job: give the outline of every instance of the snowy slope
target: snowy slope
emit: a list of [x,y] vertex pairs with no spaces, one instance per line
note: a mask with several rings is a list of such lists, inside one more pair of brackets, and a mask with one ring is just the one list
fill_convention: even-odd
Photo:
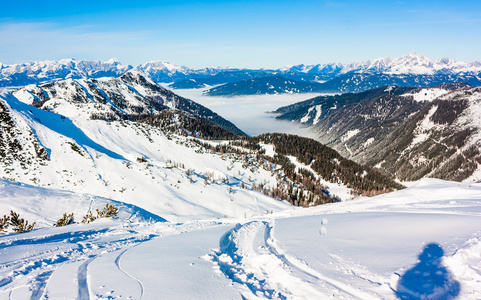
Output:
[[[405,190],[371,198],[365,198],[303,209],[275,200],[249,188],[260,183],[272,188],[278,183],[275,174],[255,164],[245,167],[244,160],[231,155],[211,153],[188,138],[177,136],[145,124],[127,121],[90,120],[87,107],[58,98],[50,111],[35,108],[6,93],[1,96],[2,149],[10,149],[1,163],[1,176],[10,180],[0,179],[0,216],[15,211],[31,223],[36,221],[35,230],[27,233],[0,235],[0,299],[200,299],[304,299],[329,298],[396,299],[396,293],[417,293],[418,298],[431,294],[430,282],[440,286],[436,290],[443,299],[450,295],[466,299],[479,299],[481,279],[481,185],[426,179]],[[89,211],[102,208],[107,202],[120,208],[117,219],[99,219],[89,224],[75,224],[59,228],[51,226],[64,214],[73,212],[77,222]],[[418,270],[430,274],[419,279],[412,275]],[[267,155],[273,155],[275,148],[264,143]],[[477,104],[478,91],[467,90]],[[308,168],[290,156],[296,167]],[[350,193],[343,185],[335,193]],[[474,105],[468,112],[470,117],[477,112]],[[465,92],[448,97],[468,96]],[[427,262],[424,256],[435,257]],[[213,146],[221,142],[209,141]]]
[[[79,224],[58,228],[47,226],[56,213],[37,212],[35,208],[50,203],[76,203],[75,211],[88,209],[89,201],[80,200],[84,195],[68,193],[0,181],[0,197],[1,205],[15,203],[12,207],[32,221],[44,214],[51,216],[42,228],[19,235],[0,236],[0,299],[54,299],[61,298],[74,299],[269,299],[394,299],[408,296],[417,299],[449,299],[456,296],[460,299],[479,299],[481,295],[481,185],[458,183],[430,179],[422,181],[405,190],[375,197],[325,205],[307,209],[289,208],[276,213],[251,218],[189,221],[182,223],[143,221],[149,218],[139,218],[131,222],[124,221],[123,216],[115,220],[98,220],[88,224]],[[94,198],[94,205],[103,203],[101,198]],[[146,216],[146,212],[140,211],[137,216]],[[423,276],[415,276],[418,270]]]
[[[63,101],[57,107],[64,115],[41,110],[21,102],[10,94],[4,94],[0,100],[7,109],[15,125],[11,130],[13,138],[21,145],[15,157],[8,150],[6,155],[12,159],[1,161],[0,176],[7,179],[29,183],[44,187],[51,187],[83,193],[88,193],[137,205],[170,221],[206,218],[235,217],[247,216],[283,208],[288,205],[247,189],[239,189],[242,182],[247,187],[264,181],[268,185],[276,183],[275,175],[261,168],[242,168],[243,162],[234,158],[211,153],[186,138],[176,136],[145,124],[126,121],[109,123],[98,120],[92,120],[82,117],[82,109]],[[38,152],[48,154],[39,156]]]

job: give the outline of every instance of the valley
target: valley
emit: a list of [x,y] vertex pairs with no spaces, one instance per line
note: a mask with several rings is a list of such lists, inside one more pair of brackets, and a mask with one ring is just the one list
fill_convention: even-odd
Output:
[[[357,93],[301,93],[297,90],[276,94],[210,96],[203,92],[211,86],[188,80],[177,86],[195,89],[174,89],[165,79],[185,80],[194,76],[215,76],[215,80],[232,80],[238,76],[261,78],[264,73],[213,69],[192,70],[158,62],[124,69],[116,60],[97,64],[76,62],[70,77],[40,82],[49,76],[30,75],[34,84],[2,91],[0,98],[0,234],[0,299],[158,299],[159,295],[168,299],[425,299],[480,299],[481,197],[478,106],[481,98],[479,88],[463,83],[448,83],[426,88],[386,86],[377,89],[375,80],[362,79],[367,90]],[[341,76],[348,66],[329,66],[324,71]],[[111,217],[102,217],[101,209],[111,205],[119,211]],[[32,226],[22,233],[15,224],[20,217]],[[309,73],[314,67],[297,67],[295,76]],[[368,65],[391,64],[390,73],[398,61],[382,60]],[[69,215],[72,219],[59,227],[61,217]],[[421,271],[433,276],[412,277]],[[423,59],[418,55],[406,56],[412,60]],[[356,70],[371,69],[361,63]]]
[[314,138],[315,136],[310,130],[301,124],[280,120],[276,120],[276,115],[270,112],[275,111],[279,107],[288,105],[320,95],[316,93],[298,94],[266,95],[260,95],[238,96],[230,98],[203,95],[204,89],[173,89],[174,92],[188,99],[192,99],[216,112],[226,119],[231,121],[249,135],[254,136],[265,133],[274,132],[287,133],[300,135],[305,137]]

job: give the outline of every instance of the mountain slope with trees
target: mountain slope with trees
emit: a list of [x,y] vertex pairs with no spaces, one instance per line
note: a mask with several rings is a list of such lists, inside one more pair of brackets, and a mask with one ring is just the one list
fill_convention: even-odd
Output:
[[452,180],[466,180],[476,175],[480,168],[478,146],[481,142],[479,135],[481,129],[474,112],[481,110],[479,106],[480,95],[479,88],[474,88],[466,84],[443,84],[436,87],[422,89],[390,87],[386,87],[356,94],[346,94],[338,96],[323,96],[278,109],[279,119],[292,120],[310,125],[319,135],[319,141],[337,150],[343,155],[360,163],[379,168],[385,173],[402,180],[417,180],[424,177],[434,177]]
[[226,96],[249,95],[275,94],[294,93],[306,93],[318,91],[320,84],[315,82],[301,81],[294,80],[279,76],[273,76],[271,77],[264,77],[240,81],[233,83],[229,83],[207,90],[204,94],[212,96]]

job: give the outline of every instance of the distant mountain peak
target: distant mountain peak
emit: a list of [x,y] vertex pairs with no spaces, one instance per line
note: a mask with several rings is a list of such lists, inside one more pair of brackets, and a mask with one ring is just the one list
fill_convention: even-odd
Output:
[[180,66],[173,64],[170,63],[166,61],[154,60],[156,61],[152,61],[142,64],[136,68],[138,69],[145,70],[145,71],[158,70],[166,70],[171,72],[180,71],[184,71],[188,70],[188,68],[184,66]]
[[116,58],[110,58],[110,59],[106,61],[106,63],[113,64],[120,64],[120,61]]
[[452,74],[466,73],[471,74],[477,74],[481,73],[481,62],[464,63],[455,59],[443,58],[435,61],[420,53],[412,52],[397,58],[383,57],[362,62],[354,62],[349,64],[331,63],[327,64],[307,65],[302,64],[280,69],[280,71],[289,71],[309,73],[332,74],[336,76],[353,72],[362,73],[410,74],[417,75]]

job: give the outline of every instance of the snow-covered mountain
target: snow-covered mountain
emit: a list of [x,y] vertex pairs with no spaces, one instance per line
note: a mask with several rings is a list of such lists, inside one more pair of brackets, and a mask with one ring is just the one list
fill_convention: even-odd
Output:
[[[191,117],[197,118],[221,127],[234,134],[243,135],[243,132],[234,125],[209,109],[197,103],[179,96],[166,89],[162,88],[143,73],[137,70],[129,70],[117,78],[109,77],[86,79],[70,79],[58,81],[42,85],[29,85],[14,91],[14,95],[26,103],[63,114],[68,117],[75,117],[70,114],[81,114],[88,119],[116,120],[137,119],[155,115],[166,109],[176,109]],[[71,110],[71,104],[84,108],[81,110]],[[64,106],[68,111],[63,111]]]
[[392,58],[388,57],[371,60],[364,62],[355,62],[348,64],[333,63],[312,65],[299,65],[282,69],[288,71],[309,73],[330,74],[337,76],[348,73],[380,73],[393,74],[438,75],[454,74],[477,75],[481,74],[481,62],[472,62],[468,63],[448,58],[443,58],[436,61],[430,59],[424,55],[413,52],[397,58]]
[[[174,88],[193,88],[230,83],[235,83],[240,81],[265,77],[282,76],[290,80],[326,82],[319,92],[357,92],[386,85],[397,85],[419,87],[425,87],[450,82],[465,82],[477,87],[481,82],[481,62],[475,62],[467,63],[447,58],[434,61],[421,54],[411,53],[398,58],[381,58],[364,62],[356,62],[348,64],[333,63],[312,65],[300,65],[271,70],[259,69],[205,68],[194,69],[176,65],[163,61],[151,61],[135,67],[146,74],[156,82],[175,82]],[[124,65],[114,59],[105,62],[93,61],[79,61],[71,59],[66,59],[58,61],[44,61],[10,65],[0,65],[0,87],[17,87],[29,84],[39,84],[55,80],[71,78],[76,79],[84,78],[117,77],[133,67]]]
[[[171,134],[167,129],[133,121],[119,121],[91,120],[85,112],[88,108],[73,102],[55,100],[49,112],[19,101],[13,94],[3,94],[0,99],[2,122],[0,140],[1,156],[0,176],[5,179],[93,195],[124,202],[143,208],[169,221],[219,217],[234,215],[239,216],[274,210],[289,205],[258,192],[239,188],[242,181],[246,187],[263,182],[268,184],[277,180],[272,172],[249,164],[250,169],[242,168],[243,162],[211,152],[189,138]],[[232,200],[232,204],[227,208],[222,204]]]
[[213,76],[222,71],[222,69],[210,68],[193,69],[182,66],[175,65],[165,61],[151,61],[140,65],[135,68],[142,71],[145,73],[156,82],[172,82],[190,78],[193,76],[196,77]]
[[69,78],[76,79],[88,77],[95,78],[113,76],[117,77],[133,67],[121,64],[118,60],[112,59],[105,61],[92,61],[69,59],[63,59],[58,61],[40,61],[21,64],[5,65],[0,65],[0,87],[18,87],[30,84],[36,84]]
[[464,84],[446,84],[435,87],[420,89],[412,88],[384,87],[356,94],[348,94],[333,96],[322,96],[276,110],[281,114],[278,118],[295,121],[312,126],[318,133],[320,142],[332,147],[344,155],[356,161],[382,170],[402,180],[417,180],[425,176],[454,180],[478,180],[481,169],[481,155],[478,149],[481,144],[481,125],[476,115],[480,110],[481,97],[480,88],[474,88]]
[[[183,214],[198,214],[194,211],[177,212],[168,204],[171,200],[181,206],[200,205],[199,215],[205,215],[206,211],[224,211],[215,201],[201,204],[194,204],[199,196],[218,198],[226,191],[233,195],[241,185],[247,202],[251,203],[251,192],[243,189],[248,186],[252,192],[259,192],[277,199],[284,199],[296,205],[307,206],[346,199],[364,193],[374,194],[403,188],[391,179],[375,171],[343,159],[335,151],[328,155],[348,166],[340,169],[335,176],[312,175],[317,172],[293,169],[291,159],[296,162],[296,152],[277,153],[272,149],[269,156],[262,155],[268,143],[249,139],[234,125],[205,107],[162,88],[139,71],[131,70],[116,78],[84,79],[67,79],[38,86],[30,85],[10,93],[4,93],[0,99],[1,126],[0,137],[0,176],[5,179],[80,192],[123,201],[153,211],[162,210],[165,203],[164,218],[183,218]],[[216,187],[213,196],[192,194],[192,191],[202,192],[210,184]],[[164,195],[170,199],[160,202],[153,200],[138,201],[137,192],[149,199],[156,199],[156,195]],[[297,155],[304,168],[310,168],[311,162]],[[312,156],[320,154],[321,144],[313,148]],[[235,141],[209,141],[209,139],[230,139]],[[239,214],[239,211],[224,212],[224,215]],[[335,187],[336,193],[330,191],[329,186]],[[308,139],[299,138],[306,144]],[[166,178],[173,172],[171,180]],[[319,158],[317,164],[323,161]]]
[[399,74],[377,73],[371,73],[367,72],[361,73],[354,72],[341,75],[322,84],[318,91],[318,92],[329,93],[356,93],[391,85],[402,87],[415,87],[422,88],[434,86],[446,83],[466,83],[475,86],[481,86],[481,76],[477,75],[453,74],[440,74],[436,75],[414,74]]
[[[447,83],[463,82],[475,86],[481,85],[481,62],[466,63],[446,58],[434,61],[421,54],[411,53],[398,58],[394,59],[388,58],[381,58],[360,63],[343,64],[335,63],[312,65],[299,65],[278,70],[280,76],[309,82],[313,86],[306,91],[325,93],[337,93],[360,92],[388,85],[412,87],[427,87]],[[245,88],[245,81],[229,83],[219,87],[212,88],[205,94],[218,95],[217,90],[221,91],[222,95],[230,96],[248,93],[253,94],[266,94],[264,78],[253,78],[251,86],[259,85],[258,89]],[[295,92],[302,93],[306,89],[283,89],[285,84],[275,85],[271,90],[283,93]]]

